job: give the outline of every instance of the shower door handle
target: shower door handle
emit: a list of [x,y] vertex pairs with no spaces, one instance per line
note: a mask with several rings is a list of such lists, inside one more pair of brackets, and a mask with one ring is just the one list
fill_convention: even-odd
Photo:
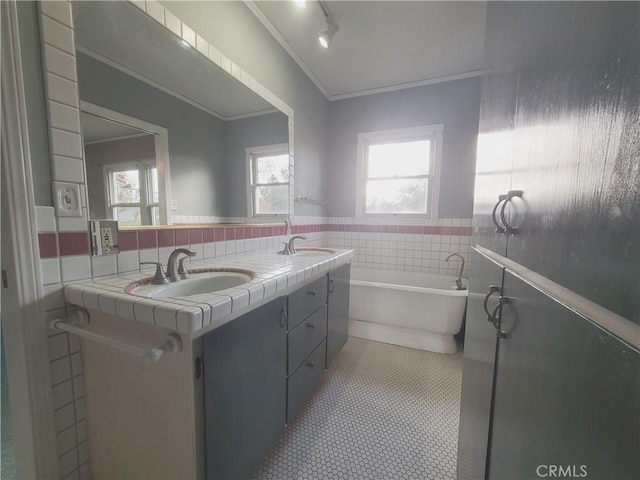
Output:
[[503,339],[507,337],[507,333],[502,330],[498,324],[499,320],[497,316],[499,312],[504,304],[508,304],[510,302],[510,298],[501,296],[499,299],[499,302],[495,307],[493,311],[490,316],[498,338],[503,338]]
[[492,315],[490,311],[489,313],[488,306],[488,301],[490,297],[492,294],[497,292],[501,294],[502,290],[500,286],[492,285],[491,285],[489,289],[489,291],[485,296],[483,304],[483,308],[484,310],[487,315],[487,320],[488,322],[492,322]]
[[506,228],[498,222],[496,215],[498,210],[499,205],[508,198],[506,194],[502,194],[498,196],[498,201],[494,206],[491,215],[492,220],[496,228],[496,233],[505,233]]
[[508,222],[505,213],[506,207],[511,201],[515,197],[522,198],[523,191],[519,190],[512,190],[507,193],[506,198],[504,202],[500,211],[500,219],[504,227],[505,233],[510,234],[518,233],[519,227],[515,226],[511,226]]

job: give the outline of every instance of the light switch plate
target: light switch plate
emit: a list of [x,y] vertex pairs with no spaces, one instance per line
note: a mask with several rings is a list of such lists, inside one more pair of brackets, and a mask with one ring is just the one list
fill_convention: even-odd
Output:
[[75,183],[53,182],[53,189],[55,212],[58,217],[82,217],[82,204],[80,194],[80,185]]
[[90,232],[92,252],[92,256],[99,256],[119,253],[118,236],[118,222],[113,220],[92,220],[89,222],[90,226]]

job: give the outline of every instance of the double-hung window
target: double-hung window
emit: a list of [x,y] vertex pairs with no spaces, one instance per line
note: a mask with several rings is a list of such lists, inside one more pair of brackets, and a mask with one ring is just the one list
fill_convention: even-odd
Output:
[[256,147],[247,149],[247,156],[249,179],[248,203],[251,209],[249,216],[256,217],[264,217],[288,214],[289,196],[289,164],[288,143],[268,146]]
[[158,171],[155,165],[155,159],[148,162],[143,161],[105,166],[106,191],[108,212],[111,218],[118,221],[121,226],[155,225],[159,223],[159,204]]
[[430,126],[375,132],[362,133],[358,135],[358,164],[357,207],[358,215],[364,217],[383,217],[387,216],[408,217],[437,218],[443,125]]

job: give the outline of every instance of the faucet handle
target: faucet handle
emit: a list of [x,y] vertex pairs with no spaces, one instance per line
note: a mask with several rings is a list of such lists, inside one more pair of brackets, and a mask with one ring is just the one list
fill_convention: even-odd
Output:
[[281,242],[284,246],[282,251],[278,252],[279,254],[284,255],[290,255],[289,245],[288,242]]
[[162,262],[140,262],[140,265],[148,265],[146,264],[156,265],[156,271],[153,279],[152,284],[156,285],[160,285],[169,283],[169,279],[166,276],[162,268]]
[[184,260],[188,258],[189,258],[189,256],[185,256],[179,259],[179,261],[178,274],[182,280],[183,279],[189,278],[190,274],[189,273],[184,266]]

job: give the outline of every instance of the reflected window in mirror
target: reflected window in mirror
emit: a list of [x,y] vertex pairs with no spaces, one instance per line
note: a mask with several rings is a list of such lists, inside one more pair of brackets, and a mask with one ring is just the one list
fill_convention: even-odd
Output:
[[248,170],[250,174],[248,194],[251,207],[250,217],[264,217],[284,215],[288,215],[289,179],[289,157],[287,144],[278,144],[247,149]]
[[146,161],[124,164],[116,164],[104,167],[105,190],[107,194],[106,200],[109,218],[116,220],[123,226],[158,225],[160,220],[159,207],[158,170],[155,165],[155,158]]

